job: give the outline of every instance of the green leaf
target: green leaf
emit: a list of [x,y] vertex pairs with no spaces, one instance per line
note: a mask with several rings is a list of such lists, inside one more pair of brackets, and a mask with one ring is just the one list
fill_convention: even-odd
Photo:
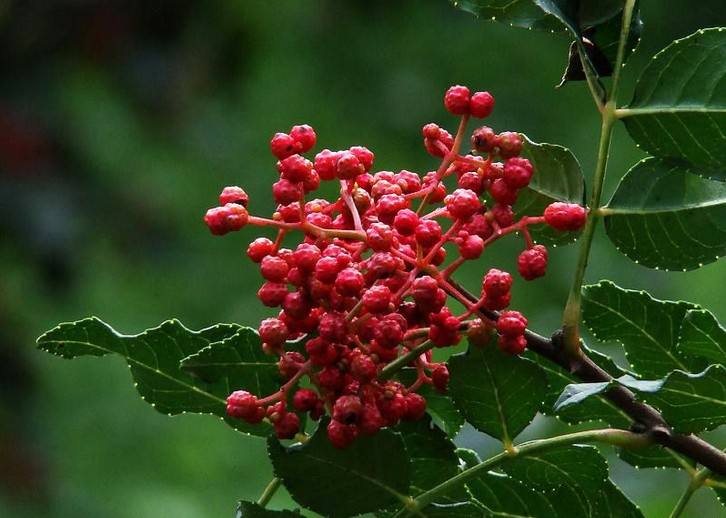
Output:
[[425,508],[420,515],[426,518],[432,518],[437,517],[444,518],[480,518],[485,515],[485,510],[475,501],[461,502],[451,504],[433,504]]
[[266,509],[256,503],[244,501],[239,501],[235,518],[300,518],[302,515],[297,511],[293,511],[283,510],[279,511]]
[[719,323],[713,314],[706,310],[692,310],[687,312],[682,324],[677,348],[683,355],[694,357],[700,357],[726,365],[726,330]]
[[[634,449],[619,448],[617,453],[621,460],[637,468],[672,468],[681,469],[684,467],[678,460],[676,454],[659,445],[654,445],[649,447]],[[685,458],[683,462],[687,462],[694,466],[694,463]]]
[[639,510],[608,478],[607,463],[595,447],[574,445],[543,451],[530,455],[513,458],[502,464],[503,471],[529,488],[533,489],[544,495],[554,510],[554,513],[533,516],[539,517],[596,517],[600,518],[643,517]]
[[[622,12],[618,11],[615,15],[606,21],[596,25],[584,28],[581,40],[589,61],[597,76],[604,77],[612,75],[615,66],[619,44],[622,21]],[[586,79],[578,50],[577,39],[570,45],[568,64],[564,72],[559,87],[569,81]],[[637,0],[631,18],[631,25],[626,42],[623,63],[634,52],[640,41],[643,25]]]
[[470,481],[467,485],[472,495],[485,509],[489,516],[504,516],[556,518],[555,510],[545,496],[517,480],[504,475],[493,472],[488,472]]
[[693,166],[686,166],[682,163],[661,159],[648,158],[636,164],[622,179],[604,212],[606,233],[618,250],[635,262],[651,268],[670,270],[691,270],[715,261],[726,253],[726,183],[707,179],[692,173],[697,172]]
[[616,341],[622,343],[628,360],[639,375],[650,377],[664,376],[674,369],[700,371],[706,366],[703,360],[691,358],[681,355],[676,346],[682,320],[688,310],[695,309],[695,305],[685,302],[662,301],[653,298],[645,292],[622,289],[610,281],[602,281],[597,284],[584,287],[582,305],[583,321],[597,339],[603,341]]
[[603,382],[579,383],[567,385],[556,401],[554,407],[554,411],[559,411],[568,406],[580,403],[590,396],[596,395],[601,393],[608,389],[612,384],[608,381]]
[[592,26],[602,23],[611,18],[622,9],[625,0],[583,0],[577,3],[570,0],[451,0],[454,6],[482,18],[489,19],[522,28],[550,31],[559,31],[568,30],[574,34],[579,34],[582,27]]
[[660,380],[652,381],[638,380],[630,376],[621,377],[617,381],[631,389],[641,392],[645,402],[658,408],[671,427],[679,433],[697,433],[713,429],[726,422],[726,367],[716,363],[697,375],[677,370]]
[[532,420],[540,407],[546,384],[544,373],[535,363],[523,358],[508,355],[499,350],[493,341],[485,347],[470,347],[468,353],[455,355],[449,359],[449,368],[451,375],[449,391],[460,411],[475,428],[504,442],[508,442],[515,438]]
[[327,437],[326,430],[327,423],[324,419],[308,442],[286,449],[274,438],[268,439],[268,451],[276,476],[282,479],[285,486],[297,503],[325,516],[334,517],[345,517],[375,511],[402,502],[411,482],[411,464],[401,435],[385,428],[372,437],[360,437],[349,447],[343,450],[334,448]]
[[[398,425],[397,430],[400,434],[411,462],[411,478],[410,495],[416,496],[436,486],[459,473],[459,459],[456,453],[456,447],[439,428],[433,426],[428,418],[412,422],[403,422]],[[469,499],[463,487],[459,486],[450,493],[440,497],[438,503],[445,504],[455,503]]]
[[724,507],[726,507],[726,489],[724,488],[718,487],[714,487],[712,488],[716,495],[717,499],[718,502]]
[[[523,133],[524,143],[522,157],[529,159],[534,167],[534,174],[528,187],[524,188],[521,192],[515,208],[517,218],[527,215],[532,216],[541,216],[545,208],[550,204],[557,201],[584,204],[584,178],[578,161],[568,148],[557,145],[543,143],[539,144],[532,141]],[[533,237],[536,241],[548,244],[565,244],[573,241],[577,238],[578,232],[558,232],[546,225],[537,225],[530,228]]]
[[[463,426],[465,422],[464,417],[460,414],[453,401],[449,393],[441,393],[435,390],[432,386],[427,384],[422,386],[417,392],[426,399],[426,411],[432,417],[434,424],[444,431],[450,437],[455,437]],[[416,378],[416,369],[406,368],[401,371],[399,375],[400,381],[406,385],[412,384]]]
[[456,453],[460,460],[463,464],[464,469],[467,469],[481,463],[481,460],[476,451],[466,448],[457,448]]
[[636,86],[634,98],[629,107],[622,111],[627,128],[634,140],[644,149],[655,156],[682,159],[694,165],[697,172],[709,177],[726,180],[726,89],[723,82],[726,72],[726,28],[714,28],[700,30],[685,38],[675,41],[655,56],[644,70]]
[[[594,421],[601,421],[611,426],[621,428],[628,428],[632,420],[624,411],[605,398],[599,397],[589,399],[577,405],[570,406],[554,411],[555,403],[567,385],[579,382],[570,372],[537,354],[528,352],[524,355],[539,364],[545,372],[548,386],[541,411],[546,414],[552,415],[569,424],[577,424]],[[627,373],[608,357],[584,346],[587,355],[599,366],[615,378]]]
[[244,389],[258,396],[268,396],[279,389],[280,379],[279,371],[274,357],[263,352],[257,332],[253,328],[242,327],[235,334],[224,340],[216,342],[185,358],[181,362],[182,369],[198,377],[207,382],[224,382],[231,390]]
[[171,320],[137,335],[122,335],[95,317],[71,323],[63,323],[39,337],[37,342],[40,349],[65,358],[74,358],[80,356],[101,356],[113,353],[120,355],[127,361],[139,394],[159,412],[170,415],[177,415],[185,412],[211,414],[224,418],[232,426],[242,431],[258,435],[266,435],[270,429],[266,424],[252,426],[242,422],[225,418],[226,398],[233,389],[225,380],[206,381],[180,369],[180,360],[210,345],[206,337],[220,338],[240,329],[239,326],[217,326],[197,332],[187,329],[178,320]]

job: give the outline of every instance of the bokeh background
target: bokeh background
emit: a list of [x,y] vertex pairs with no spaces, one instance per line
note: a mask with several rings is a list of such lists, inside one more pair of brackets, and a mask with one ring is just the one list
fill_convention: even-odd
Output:
[[[442,92],[454,82],[493,92],[498,103],[490,122],[497,130],[521,130],[537,141],[564,144],[576,153],[588,178],[592,171],[599,121],[583,84],[555,88],[567,55],[567,38],[478,21],[441,0],[358,1],[308,0],[170,1],[0,0],[0,497],[0,516],[20,517],[199,518],[232,516],[237,498],[255,499],[271,476],[262,440],[238,435],[216,419],[203,416],[166,417],[155,412],[137,396],[121,358],[62,360],[34,350],[35,337],[58,322],[95,314],[124,332],[135,333],[173,316],[195,329],[220,321],[254,325],[269,312],[254,299],[260,277],[242,253],[256,232],[252,228],[224,239],[212,238],[200,220],[224,184],[241,184],[251,194],[253,210],[266,214],[273,207],[269,188],[276,172],[266,144],[273,133],[304,121],[317,128],[320,147],[340,148],[362,143],[376,152],[379,169],[427,171],[435,166],[420,144],[419,128],[428,121],[454,124],[441,105]],[[596,245],[588,280],[611,278],[624,287],[643,288],[661,298],[685,299],[705,305],[726,321],[726,261],[693,272],[669,274],[645,269],[618,255],[601,234]],[[649,56],[670,41],[702,27],[726,24],[723,0],[643,0],[644,41],[626,69],[625,101],[638,71]],[[513,299],[537,330],[548,333],[556,327],[567,289],[574,248],[553,250],[550,273],[544,280],[517,286]],[[665,470],[637,471],[615,460],[611,474],[650,517],[666,516],[686,482],[686,475]],[[620,128],[616,136],[607,191],[641,155]],[[467,271],[469,283],[491,266],[511,268],[520,243],[510,240]],[[726,516],[707,489],[695,496],[687,517]],[[466,429],[459,442],[485,454],[497,446]],[[558,424],[540,418],[537,433],[552,431]],[[274,508],[292,504],[283,491],[272,502]]]

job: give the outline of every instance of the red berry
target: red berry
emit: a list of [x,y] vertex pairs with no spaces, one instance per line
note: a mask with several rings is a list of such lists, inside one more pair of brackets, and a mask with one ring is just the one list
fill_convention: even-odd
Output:
[[527,320],[520,312],[511,310],[502,312],[496,322],[496,328],[499,333],[506,336],[515,336],[524,334],[527,324]]
[[406,208],[408,208],[408,202],[403,196],[395,194],[387,194],[380,197],[376,202],[376,208],[379,219],[385,223],[393,223],[395,217],[397,213]]
[[517,199],[518,193],[516,189],[514,189],[507,184],[503,178],[500,178],[493,181],[490,186],[489,192],[497,203],[505,205],[511,205],[515,203]]
[[300,200],[302,192],[299,183],[295,183],[283,178],[273,184],[272,189],[274,199],[279,204],[286,205]]
[[462,189],[467,189],[472,191],[478,195],[483,191],[483,187],[482,178],[478,173],[473,171],[468,171],[458,178],[458,186]]
[[257,417],[259,407],[257,397],[246,391],[242,390],[238,390],[228,396],[226,402],[227,405],[226,410],[227,414],[231,417],[239,418],[247,420],[249,418],[256,419]]
[[480,237],[476,235],[469,235],[462,240],[462,241],[459,245],[459,252],[462,258],[469,260],[476,259],[481,256],[484,250],[484,240]]
[[473,117],[482,118],[486,118],[492,113],[495,102],[494,97],[488,92],[475,92],[469,101],[469,111]]
[[416,228],[419,222],[419,217],[415,212],[409,209],[401,209],[396,215],[393,222],[394,227],[399,234],[407,236],[414,234]]
[[322,255],[320,250],[317,246],[307,243],[302,243],[294,250],[292,257],[293,264],[303,272],[310,272],[314,270]]
[[343,424],[335,420],[331,420],[327,428],[328,437],[335,448],[342,449],[349,447],[358,435],[358,429],[356,426]]
[[348,425],[357,423],[358,420],[363,409],[363,405],[359,397],[351,395],[344,395],[337,399],[333,407],[332,418],[337,421]]
[[439,392],[446,392],[448,386],[450,375],[447,366],[444,364],[438,364],[431,373],[431,377],[434,388]]
[[336,165],[339,157],[339,153],[324,149],[315,156],[314,167],[315,170],[319,175],[322,180],[331,180],[335,178],[337,173]]
[[471,144],[474,149],[479,152],[490,152],[497,146],[497,135],[491,127],[483,126],[474,131],[471,138]]
[[412,392],[405,396],[406,409],[402,417],[403,419],[410,420],[417,420],[422,418],[426,410],[426,399],[419,394]]
[[364,276],[359,271],[354,268],[345,268],[337,274],[335,281],[335,288],[342,296],[357,296],[363,288],[365,283]]
[[483,283],[483,289],[488,296],[493,297],[502,297],[510,292],[513,281],[512,276],[507,272],[496,269],[490,269],[485,276]]
[[378,408],[375,404],[365,404],[361,413],[358,427],[361,433],[365,435],[373,435],[385,425],[384,420]]
[[374,336],[378,344],[387,349],[391,349],[397,347],[403,340],[407,325],[404,317],[394,313],[388,315],[379,321],[378,325],[374,328]]
[[326,312],[320,319],[318,331],[321,338],[334,342],[342,342],[346,339],[347,333],[347,325],[344,317],[342,314],[331,312]]
[[260,288],[257,293],[257,296],[264,305],[270,307],[276,307],[282,305],[283,302],[288,294],[287,288],[285,284],[278,283],[266,282]]
[[338,273],[341,269],[337,259],[334,257],[322,257],[317,263],[315,267],[315,278],[320,281],[326,283],[332,283],[336,280]]
[[223,235],[229,232],[239,230],[246,225],[249,217],[246,208],[235,203],[229,203],[223,206],[210,209],[205,214],[204,220],[213,235]]
[[349,151],[343,151],[338,155],[338,159],[336,165],[336,171],[338,178],[343,179],[343,180],[356,178],[357,176],[366,172],[364,166],[356,155]]
[[545,209],[544,214],[545,222],[549,225],[557,230],[564,231],[575,231],[580,229],[585,223],[587,216],[585,208],[579,205],[560,202],[556,202],[551,204]]
[[286,380],[292,378],[301,368],[305,361],[305,357],[300,353],[294,351],[290,351],[283,354],[278,362],[278,369],[282,378]]
[[355,357],[351,363],[350,368],[351,374],[357,379],[364,382],[369,381],[376,377],[377,368],[375,363],[369,355],[361,354]]
[[356,156],[366,172],[372,168],[375,156],[368,148],[361,146],[352,146],[349,151]]
[[527,280],[531,280],[545,275],[548,259],[547,249],[542,245],[535,245],[535,246],[522,252],[518,257],[517,264],[520,275]]
[[319,401],[318,395],[313,391],[309,389],[298,389],[293,396],[293,407],[300,412],[307,412],[315,409]]
[[274,346],[283,344],[289,338],[289,331],[285,323],[279,319],[275,318],[267,318],[262,321],[259,326],[259,334],[262,341]]
[[296,144],[296,149],[298,153],[304,153],[313,148],[316,142],[316,134],[312,127],[308,125],[297,125],[292,127],[289,135]]
[[241,188],[237,186],[228,186],[223,189],[219,196],[220,205],[224,206],[229,203],[235,203],[247,207],[249,201],[249,197],[245,191]]
[[312,163],[308,160],[298,154],[290,156],[279,162],[279,169],[282,177],[294,183],[304,182],[312,169]]
[[437,124],[433,123],[429,123],[422,127],[422,134],[424,138],[431,139],[435,140],[440,138],[440,128]]
[[262,259],[273,252],[274,248],[274,243],[270,240],[266,238],[260,237],[251,242],[247,250],[248,257],[255,263],[260,263]]
[[466,86],[456,85],[449,88],[445,94],[444,101],[445,108],[452,114],[457,115],[463,115],[469,112],[469,103],[470,91]]
[[392,229],[387,225],[383,223],[373,223],[366,231],[367,243],[374,251],[383,252],[390,250],[393,243],[394,238]]
[[494,219],[500,227],[507,227],[513,224],[514,215],[511,206],[507,204],[496,203],[491,210],[491,214]]
[[411,293],[417,304],[424,305],[429,304],[435,300],[437,289],[438,291],[438,284],[435,279],[429,276],[423,276],[414,280]]
[[516,336],[500,336],[497,343],[501,350],[509,354],[516,355],[521,354],[526,349],[527,345],[526,338],[522,335],[518,335]]
[[293,439],[300,429],[300,418],[294,413],[286,413],[274,424],[276,435],[278,439]]
[[387,311],[390,303],[392,294],[389,288],[383,285],[376,285],[367,290],[363,295],[362,298],[363,307],[368,311],[372,313],[381,313]]
[[509,158],[517,156],[520,154],[523,146],[523,141],[521,136],[515,132],[503,132],[497,135],[496,143],[501,157],[505,158]]
[[528,185],[533,175],[533,168],[529,160],[518,157],[514,157],[507,160],[504,165],[503,180],[511,189],[520,189]]
[[475,192],[467,189],[456,189],[452,194],[446,197],[445,201],[447,209],[450,215],[456,219],[467,220],[480,209],[481,204],[477,195]]
[[309,314],[310,308],[310,304],[306,295],[300,291],[294,291],[296,292],[291,292],[286,295],[282,305],[284,312],[293,319],[302,320]]
[[431,219],[421,220],[415,230],[416,241],[422,246],[426,248],[430,247],[439,242],[442,236],[442,229],[438,222]]
[[290,135],[283,133],[276,133],[272,138],[270,142],[270,148],[273,155],[282,160],[296,153],[296,144],[294,139]]
[[289,264],[283,259],[276,256],[268,255],[261,260],[260,269],[262,275],[267,281],[279,283],[285,281],[289,270]]

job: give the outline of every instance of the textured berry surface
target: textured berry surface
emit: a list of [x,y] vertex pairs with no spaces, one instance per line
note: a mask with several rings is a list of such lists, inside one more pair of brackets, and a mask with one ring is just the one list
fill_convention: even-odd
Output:
[[[251,225],[273,232],[267,237],[256,237],[247,248],[247,256],[258,265],[264,281],[256,295],[272,314],[258,325],[263,352],[276,356],[281,383],[280,390],[260,398],[241,388],[228,396],[227,414],[251,423],[269,420],[280,440],[297,437],[304,413],[314,421],[329,413],[328,437],[335,448],[349,447],[360,435],[370,435],[401,420],[418,420],[426,413],[427,401],[417,390],[426,384],[443,393],[450,382],[446,364],[434,360],[431,348],[456,346],[466,336],[472,346],[486,347],[498,332],[497,344],[506,354],[520,354],[527,348],[526,319],[520,312],[508,310],[512,297],[513,276],[495,267],[483,274],[480,295],[463,295],[453,276],[463,263],[482,259],[491,245],[505,236],[523,235],[527,247],[517,258],[517,271],[527,280],[545,275],[548,250],[532,243],[527,227],[546,223],[560,231],[581,228],[587,214],[581,206],[559,203],[550,204],[543,216],[515,218],[514,204],[537,172],[529,161],[519,156],[523,143],[520,134],[479,126],[468,139],[462,123],[456,137],[436,123],[428,123],[422,128],[423,146],[429,154],[440,159],[431,172],[373,170],[376,155],[363,145],[337,151],[322,149],[310,159],[319,138],[311,125],[296,125],[287,133],[276,133],[269,142],[279,177],[270,181],[276,209],[269,219],[248,214],[249,196],[238,186],[223,189],[219,204],[203,217],[213,235],[221,235]],[[466,121],[469,116],[484,118],[491,114],[495,100],[488,92],[471,93],[466,86],[452,86],[444,96],[445,109]],[[333,201],[314,197],[322,182],[334,182],[338,195]],[[397,381],[397,371],[411,366],[418,376],[409,386]],[[280,246],[294,235],[301,236],[291,249]],[[471,142],[472,153],[459,149],[462,142]],[[419,354],[399,359],[416,347]],[[459,315],[451,308],[464,308]]]

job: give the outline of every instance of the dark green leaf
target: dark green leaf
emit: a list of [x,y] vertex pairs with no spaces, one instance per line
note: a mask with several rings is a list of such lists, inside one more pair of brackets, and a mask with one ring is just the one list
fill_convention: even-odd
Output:
[[[534,216],[541,216],[545,208],[550,204],[556,201],[561,201],[580,204],[584,204],[584,180],[579,163],[576,158],[567,148],[557,145],[543,143],[539,144],[528,139],[526,135],[522,135],[525,142],[521,156],[530,160],[534,167],[534,173],[530,185],[521,191],[518,201],[515,207],[517,218],[525,215]],[[574,241],[579,233],[575,232],[558,232],[545,225],[540,225],[529,228],[533,236],[538,242],[549,244],[564,244]]]
[[720,487],[715,487],[711,488],[713,489],[716,495],[718,501],[722,506],[726,507],[726,488]]
[[[197,332],[189,330],[176,320],[171,320],[137,335],[122,335],[97,318],[93,317],[71,323],[62,324],[38,338],[38,347],[46,351],[67,358],[87,355],[98,356],[114,353],[123,357],[129,365],[136,387],[142,398],[151,404],[158,411],[171,416],[187,412],[212,414],[226,419],[226,397],[234,388],[224,379],[209,381],[192,375],[180,368],[180,360],[210,345],[209,340],[204,337],[221,338],[241,328],[237,326],[217,326]],[[266,435],[270,428],[265,424],[252,426],[237,420],[228,420],[229,424],[242,431],[259,435]]]
[[682,320],[688,310],[697,308],[692,303],[680,302],[660,301],[641,291],[625,290],[608,281],[602,281],[596,285],[584,286],[583,291],[583,321],[598,340],[605,341],[617,341],[624,345],[627,358],[638,374],[653,377],[663,376],[675,369],[699,371],[706,366],[702,360],[682,356],[676,348],[676,344]]
[[[465,422],[464,418],[457,409],[448,393],[441,393],[437,391],[430,385],[423,385],[417,392],[425,398],[427,403],[426,406],[427,413],[432,417],[434,424],[440,428],[450,437],[455,437]],[[415,381],[416,377],[416,373],[415,369],[407,369],[401,371],[399,378],[404,384],[409,385]]]
[[426,518],[480,518],[485,516],[485,510],[475,501],[461,502],[451,504],[433,504],[425,508],[420,515]]
[[240,328],[234,335],[222,341],[216,342],[183,359],[181,363],[182,368],[187,371],[207,382],[213,382],[224,381],[231,390],[244,389],[258,396],[265,396],[273,393],[279,389],[280,380],[279,371],[274,357],[266,354],[262,349],[259,337],[255,330],[251,328]]
[[643,72],[636,87],[633,101],[623,113],[628,130],[635,141],[644,149],[655,156],[674,158],[684,160],[696,166],[695,171],[710,177],[726,180],[726,89],[723,82],[726,71],[726,28],[714,28],[700,30],[685,38],[677,40],[656,55]]
[[279,511],[266,509],[257,504],[252,502],[239,501],[236,514],[236,518],[300,518],[302,515],[297,511],[293,511],[283,510]]
[[455,403],[468,422],[481,431],[505,442],[511,441],[531,422],[540,407],[546,384],[544,373],[535,363],[520,357],[504,354],[493,342],[485,347],[470,347],[468,353],[453,356],[449,361],[449,367],[451,374],[450,391]]
[[475,451],[467,448],[457,448],[456,453],[460,460],[463,464],[465,469],[472,467],[481,463],[481,460],[478,455]]
[[[622,12],[619,11],[607,21],[594,26],[584,28],[582,36],[583,47],[591,65],[598,77],[606,77],[612,75],[616,60],[619,44],[622,21]],[[570,46],[568,63],[559,86],[561,86],[568,81],[586,79],[577,45],[577,39]],[[639,9],[636,2],[631,21],[631,25],[625,47],[624,63],[638,46],[642,32],[643,24]]]
[[[546,374],[548,387],[545,395],[542,412],[556,417],[569,424],[576,424],[593,421],[602,421],[613,427],[624,428],[629,427],[631,420],[627,414],[608,400],[601,397],[597,397],[586,400],[577,405],[566,407],[555,412],[554,408],[556,401],[567,385],[579,382],[571,373],[537,354],[526,353],[526,356],[539,364]],[[591,359],[613,377],[619,377],[627,372],[620,368],[608,357],[591,349],[585,348],[586,352]]]
[[697,375],[676,370],[661,380],[651,381],[638,380],[629,376],[619,377],[618,382],[634,390],[641,392],[644,400],[659,409],[665,419],[675,431],[682,433],[696,433],[713,429],[726,422],[726,367],[716,363]]
[[[433,426],[428,418],[412,422],[403,422],[396,428],[403,440],[411,462],[411,479],[410,494],[416,496],[436,486],[460,472],[459,460],[455,452],[456,447],[439,428]],[[469,499],[464,489],[460,486],[447,495],[443,495],[438,499],[438,503],[446,504],[455,503]]]
[[546,497],[541,493],[516,480],[504,475],[492,472],[487,472],[473,479],[467,485],[472,495],[486,510],[489,516],[504,516],[557,518],[555,511]]
[[268,451],[276,476],[280,477],[293,498],[302,506],[329,517],[346,517],[382,509],[401,502],[408,490],[411,480],[411,464],[401,435],[385,429],[371,437],[359,437],[350,447],[341,450],[334,448],[327,437],[326,421],[322,421],[316,432],[307,443],[286,449],[274,437],[268,440]]
[[[685,466],[676,458],[676,454],[671,452],[662,446],[655,445],[649,447],[634,449],[626,449],[624,448],[618,449],[618,456],[625,462],[637,468],[672,468],[681,469]],[[684,462],[689,462],[692,466],[694,464],[684,458]]]
[[726,365],[726,330],[719,323],[713,314],[706,310],[692,310],[687,312],[682,324],[677,349],[686,356],[700,357]]
[[521,482],[526,486],[543,494],[555,512],[540,517],[595,517],[602,518],[623,517],[642,518],[642,514],[636,506],[625,497],[608,479],[607,464],[596,448],[589,446],[568,446],[510,459],[502,464],[502,469],[511,477]]
[[605,226],[607,234],[618,250],[634,261],[648,267],[669,270],[691,270],[715,261],[726,253],[726,183],[707,179],[695,174],[695,169],[680,162],[651,158],[639,162],[624,176],[605,210]]

